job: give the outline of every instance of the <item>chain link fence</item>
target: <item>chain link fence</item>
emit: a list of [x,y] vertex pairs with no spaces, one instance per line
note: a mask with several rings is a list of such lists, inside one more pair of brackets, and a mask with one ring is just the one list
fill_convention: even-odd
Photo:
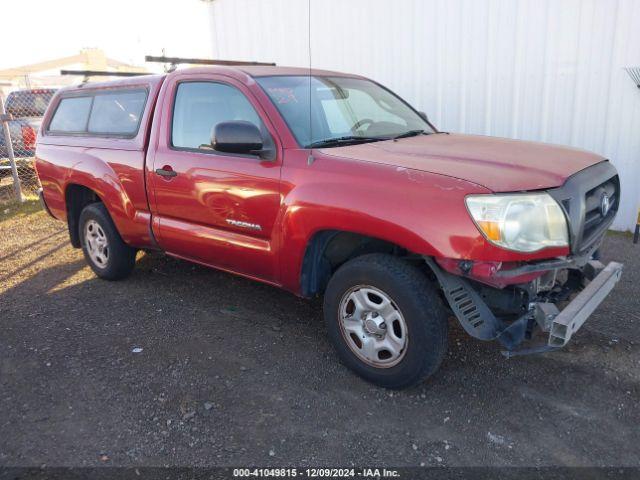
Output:
[[44,86],[27,87],[19,82],[15,82],[11,85],[5,86],[0,90],[0,120],[1,124],[0,137],[0,203],[4,203],[14,200],[22,200],[36,195],[39,184],[34,165],[36,138],[45,111],[57,88]]

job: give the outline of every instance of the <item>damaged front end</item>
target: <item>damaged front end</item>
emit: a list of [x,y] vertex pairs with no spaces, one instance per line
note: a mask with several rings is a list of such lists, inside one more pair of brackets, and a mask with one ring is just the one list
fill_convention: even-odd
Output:
[[[598,250],[618,210],[620,195],[620,183],[615,167],[605,161],[572,175],[562,186],[538,193],[535,201],[544,201],[556,214],[547,226],[531,222],[528,232],[532,238],[544,231],[555,231],[556,235],[547,235],[550,241],[564,236],[560,225],[566,222],[569,255],[533,261],[507,262],[423,257],[440,283],[451,309],[469,334],[481,340],[498,340],[505,348],[506,357],[552,350],[564,346],[610,292],[621,276],[622,265],[613,261],[606,266],[599,262]],[[499,230],[492,230],[490,221],[505,217],[505,213],[492,207],[492,202],[506,201],[503,197],[472,197],[470,212],[488,242],[499,245],[502,237],[495,232],[501,232],[508,227],[502,224]],[[548,337],[540,343],[534,341],[540,331]],[[486,208],[480,210],[475,204],[484,202]]]
[[[612,262],[605,266],[589,254],[581,256],[523,265],[514,269],[494,272],[494,277],[526,278],[532,274],[536,277],[525,282],[498,287],[485,284],[464,276],[453,274],[443,268],[432,257],[423,257],[434,273],[453,312],[467,333],[481,340],[498,340],[505,348],[503,354],[508,357],[554,350],[564,346],[614,287],[622,274],[622,264]],[[544,341],[536,341],[541,332],[547,336]]]

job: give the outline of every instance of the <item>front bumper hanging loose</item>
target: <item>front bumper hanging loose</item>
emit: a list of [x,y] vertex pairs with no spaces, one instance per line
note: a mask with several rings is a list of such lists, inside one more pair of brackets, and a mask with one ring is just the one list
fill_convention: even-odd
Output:
[[[483,340],[498,340],[507,349],[502,353],[507,357],[545,352],[563,347],[568,343],[573,335],[609,294],[621,276],[623,265],[616,262],[609,263],[606,267],[596,260],[589,261],[586,266],[592,274],[590,282],[561,312],[555,304],[547,302],[538,302],[530,304],[528,312],[515,321],[508,323],[496,317],[480,295],[465,278],[443,271],[430,257],[423,257],[435,274],[454,313],[467,333],[476,338]],[[528,348],[519,349],[520,344],[525,340],[526,332],[531,322],[536,322],[542,331],[549,334],[546,343]]]
[[622,273],[623,265],[616,262],[610,262],[564,309],[551,319],[549,331],[548,344],[551,347],[563,347],[568,343],[572,336],[585,322],[589,317],[608,295],[619,280]]

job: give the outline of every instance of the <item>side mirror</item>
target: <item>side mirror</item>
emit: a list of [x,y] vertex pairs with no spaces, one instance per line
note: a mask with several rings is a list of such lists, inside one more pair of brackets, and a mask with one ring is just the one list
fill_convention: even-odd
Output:
[[214,150],[222,152],[242,154],[249,154],[260,155],[263,151],[263,141],[261,133],[257,126],[250,122],[246,121],[230,121],[226,122],[221,122],[216,125],[212,133],[211,144]]
[[418,113],[422,119],[429,123],[430,123],[428,117],[426,113],[422,111],[418,111]]

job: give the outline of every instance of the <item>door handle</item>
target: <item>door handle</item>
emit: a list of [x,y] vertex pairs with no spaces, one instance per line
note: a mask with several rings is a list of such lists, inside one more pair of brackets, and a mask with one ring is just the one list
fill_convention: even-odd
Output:
[[163,168],[159,168],[155,170],[155,174],[165,177],[173,177],[177,176],[177,172],[173,170],[170,166],[164,166]]

